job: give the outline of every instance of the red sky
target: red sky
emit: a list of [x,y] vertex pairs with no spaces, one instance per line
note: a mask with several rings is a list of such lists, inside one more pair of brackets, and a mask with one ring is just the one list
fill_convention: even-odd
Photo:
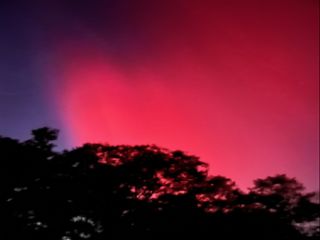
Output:
[[[107,6],[83,6],[68,17],[63,31],[57,27],[53,31],[54,40],[50,41],[44,76],[55,80],[47,87],[53,97],[53,104],[71,138],[71,144],[76,145],[90,141],[114,144],[155,144],[172,149],[181,149],[210,163],[212,174],[221,174],[232,178],[242,187],[248,187],[253,179],[279,173],[286,173],[301,180],[311,189],[318,189],[319,165],[319,101],[319,45],[318,1],[309,0],[227,1],[142,1],[139,5],[131,3],[115,5],[112,10],[103,9]],[[57,4],[56,10],[62,10]]]

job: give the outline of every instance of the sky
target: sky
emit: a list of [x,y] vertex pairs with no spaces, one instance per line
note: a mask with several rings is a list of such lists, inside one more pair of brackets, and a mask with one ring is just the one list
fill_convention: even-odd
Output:
[[229,176],[243,189],[249,187],[254,179],[283,172],[302,181],[309,190],[319,190],[319,2],[315,0],[242,0],[209,1],[205,0],[116,0],[94,1],[83,0],[73,1],[5,1],[0,1],[0,134],[21,139],[27,139],[31,129],[46,126],[60,129],[59,148],[68,148],[81,145],[85,142],[98,142],[114,144],[155,144],[165,148],[183,150],[210,164],[210,174]]

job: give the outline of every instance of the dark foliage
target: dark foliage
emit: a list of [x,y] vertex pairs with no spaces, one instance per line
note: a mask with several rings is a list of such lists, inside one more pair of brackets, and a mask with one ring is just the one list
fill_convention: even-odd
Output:
[[53,141],[57,140],[58,131],[50,128],[42,128],[32,131],[33,138],[24,142],[9,138],[0,137],[0,203],[1,217],[0,239],[66,240],[85,239],[187,239],[192,237],[198,239],[261,239],[290,240],[315,239],[319,234],[319,205],[312,201],[313,193],[304,193],[304,187],[293,178],[281,175],[256,180],[252,189],[247,193],[242,192],[233,181],[222,176],[208,176],[207,165],[194,156],[188,155],[181,151],[170,151],[153,145],[139,146],[88,144],[59,154],[53,151],[54,146]]

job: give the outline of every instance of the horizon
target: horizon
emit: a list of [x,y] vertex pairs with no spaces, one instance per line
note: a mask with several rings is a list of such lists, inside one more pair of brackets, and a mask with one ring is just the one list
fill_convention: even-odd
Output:
[[[75,149],[80,148],[87,144],[99,144],[107,146],[128,146],[132,147],[139,146],[154,146],[158,147],[163,150],[174,151],[181,151],[189,156],[194,156],[204,163],[208,165],[208,177],[213,177],[220,176],[228,178],[236,184],[236,185],[242,192],[247,193],[250,189],[250,188],[254,186],[254,181],[260,179],[264,179],[268,177],[273,177],[279,175],[285,175],[290,178],[293,178],[302,183],[304,188],[304,193],[315,193],[314,197],[315,202],[319,202],[320,188],[316,189],[310,189],[306,186],[299,179],[294,176],[290,176],[285,173],[275,173],[275,174],[259,176],[258,178],[252,179],[250,185],[244,186],[239,185],[238,182],[229,176],[226,176],[222,174],[215,174],[210,167],[210,163],[202,160],[200,157],[193,153],[187,152],[182,149],[171,149],[164,146],[160,146],[156,144],[132,144],[134,145],[126,144],[112,144],[107,141],[103,142],[83,142],[81,145],[65,147],[59,146],[60,133],[61,133],[59,129],[53,128],[49,126],[42,126],[51,129],[58,130],[58,138],[52,142],[56,143],[53,147],[53,151],[60,154],[66,151],[71,151]],[[14,138],[9,136],[5,136],[0,133],[0,137],[6,137],[17,140],[21,143],[25,142],[32,139],[31,130],[28,138],[22,139]],[[34,130],[40,128],[35,128]]]

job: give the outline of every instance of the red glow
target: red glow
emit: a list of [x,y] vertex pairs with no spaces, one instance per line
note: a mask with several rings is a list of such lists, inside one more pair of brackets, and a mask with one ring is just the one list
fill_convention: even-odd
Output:
[[231,4],[220,5],[213,3],[208,6],[198,5],[193,1],[183,1],[179,9],[169,10],[155,8],[142,11],[134,20],[136,35],[132,41],[133,47],[128,50],[126,58],[116,56],[98,47],[100,42],[96,39],[81,41],[74,39],[60,44],[56,57],[59,62],[59,73],[63,81],[55,94],[59,110],[72,134],[74,144],[80,144],[84,142],[108,142],[112,144],[145,144],[152,143],[169,148],[185,150],[210,163],[215,174],[222,174],[234,179],[242,186],[248,186],[252,179],[276,173],[287,173],[300,179],[312,188],[316,187],[318,139],[317,123],[318,117],[317,103],[318,91],[317,55],[318,51],[315,21],[317,13],[308,1],[269,1],[259,5],[250,1],[246,4],[230,1]]

